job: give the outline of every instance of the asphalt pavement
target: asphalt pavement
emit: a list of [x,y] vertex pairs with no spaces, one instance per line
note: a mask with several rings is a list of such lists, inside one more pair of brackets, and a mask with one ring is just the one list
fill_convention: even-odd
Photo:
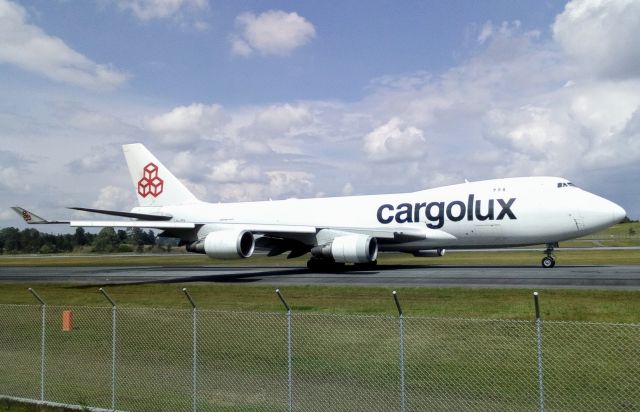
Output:
[[537,266],[486,266],[404,265],[400,266],[380,265],[374,269],[357,271],[353,270],[325,272],[310,271],[303,267],[226,266],[126,267],[0,267],[0,282],[45,283],[70,282],[74,283],[104,285],[135,283],[221,283],[281,285],[351,285],[374,286],[449,286],[503,288],[521,287],[526,288],[592,288],[640,290],[640,266],[568,266],[560,265],[548,270]]

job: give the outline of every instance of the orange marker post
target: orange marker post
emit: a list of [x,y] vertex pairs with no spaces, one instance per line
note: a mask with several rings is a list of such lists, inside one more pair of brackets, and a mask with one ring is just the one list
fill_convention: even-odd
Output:
[[62,324],[62,328],[63,332],[69,332],[73,330],[73,312],[70,310],[65,310],[63,311]]

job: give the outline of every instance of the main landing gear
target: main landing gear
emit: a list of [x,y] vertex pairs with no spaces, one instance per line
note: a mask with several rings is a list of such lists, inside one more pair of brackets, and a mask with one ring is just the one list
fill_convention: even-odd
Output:
[[553,253],[555,247],[558,247],[558,243],[549,243],[548,245],[547,243],[547,248],[544,253],[547,255],[542,259],[541,263],[543,268],[552,268],[555,266],[556,262],[555,257]]
[[307,263],[307,268],[312,271],[325,272],[342,272],[349,269],[358,270],[370,270],[375,268],[377,264],[377,260],[371,262],[363,263],[356,263],[351,266],[348,266],[343,263],[336,262],[332,259],[320,258],[313,256]]

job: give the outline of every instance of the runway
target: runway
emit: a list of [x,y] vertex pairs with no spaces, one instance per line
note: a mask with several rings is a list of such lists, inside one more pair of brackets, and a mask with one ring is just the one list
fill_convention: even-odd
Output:
[[373,270],[320,273],[308,271],[305,267],[207,266],[153,267],[0,267],[0,283],[56,283],[60,282],[103,285],[161,283],[241,283],[278,286],[285,285],[337,285],[435,287],[538,288],[588,288],[640,290],[640,266],[558,266],[552,269],[545,269],[535,266],[450,266],[436,265],[412,266],[408,265],[398,266],[380,265]]

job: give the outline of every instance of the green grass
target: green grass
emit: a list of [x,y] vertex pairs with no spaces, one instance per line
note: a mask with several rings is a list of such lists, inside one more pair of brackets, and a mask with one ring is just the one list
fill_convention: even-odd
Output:
[[1,405],[0,403],[0,412],[30,412],[34,411],[34,409],[29,407],[20,405],[21,406],[15,405]]
[[[214,310],[283,312],[283,307],[271,286],[223,284],[175,284],[118,285],[108,286],[107,291],[121,307],[140,307],[189,308],[189,304],[181,291],[182,287],[187,287],[200,308]],[[518,289],[429,288],[397,288],[404,311],[409,315],[463,318],[504,319],[529,320],[533,315],[532,290]],[[543,316],[549,320],[607,322],[640,323],[640,291],[540,289]],[[391,288],[375,287],[331,286],[287,286],[281,289],[295,312],[304,312],[396,315],[396,309],[392,299]],[[104,306],[108,304],[95,285],[39,284],[34,288],[51,305]],[[32,304],[36,303],[24,284],[0,284],[0,304]]]
[[[109,293],[118,303],[118,407],[129,410],[189,410],[190,402],[191,309],[180,288],[187,286],[198,304],[199,411],[286,411],[286,315],[272,287],[228,284],[153,284],[108,286]],[[398,292],[405,312],[407,393],[411,410],[536,410],[536,352],[531,291],[510,289],[432,288],[398,288]],[[336,286],[289,286],[282,290],[293,308],[294,404],[297,409],[322,410],[392,410],[398,406],[398,317],[389,288]],[[640,407],[639,393],[632,389],[639,384],[640,366],[636,361],[640,356],[640,291],[542,290],[541,301],[544,329],[548,409],[562,410],[608,409],[631,410]],[[36,289],[47,301],[47,366],[46,397],[52,401],[108,407],[110,403],[111,310],[95,285],[39,284]],[[0,393],[36,398],[38,391],[40,309],[23,284],[0,284]],[[61,314],[66,308],[74,311],[75,328],[71,333],[60,332]],[[578,320],[603,323],[553,322]]]
[[[537,410],[536,341],[533,321],[497,321],[435,318],[409,314],[404,318],[407,394],[411,410]],[[398,316],[336,315],[330,313],[300,312],[293,308],[293,346],[294,405],[297,410],[396,410],[399,400],[398,349]],[[276,313],[202,310],[198,312],[198,410],[209,411],[229,410],[286,411],[287,376],[286,317],[282,311]],[[548,409],[557,410],[634,410],[640,407],[639,379],[640,325],[549,322],[543,324]],[[169,411],[190,410],[191,310],[118,308],[117,407],[127,410]],[[60,331],[61,314],[66,305],[47,308],[47,372],[45,396],[52,401],[106,407],[110,404],[111,308],[74,307],[75,331]],[[9,333],[2,336],[0,392],[35,398],[38,392],[39,310],[37,306],[0,306],[0,330]]]

